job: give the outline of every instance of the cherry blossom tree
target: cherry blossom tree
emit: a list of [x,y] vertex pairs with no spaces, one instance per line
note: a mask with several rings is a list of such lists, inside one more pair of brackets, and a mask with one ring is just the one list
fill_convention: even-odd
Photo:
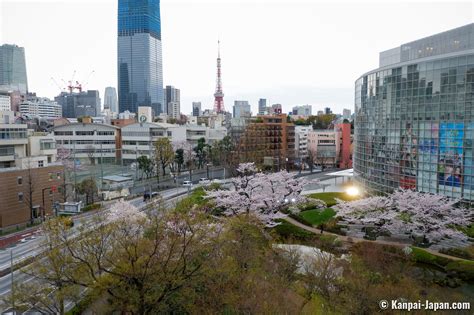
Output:
[[279,211],[291,204],[296,205],[306,200],[301,194],[303,187],[307,182],[302,179],[296,179],[292,175],[285,171],[267,174],[258,171],[254,163],[241,163],[237,169],[238,177],[232,179],[232,188],[229,190],[224,190],[208,191],[208,198],[214,199],[217,206],[224,209],[223,215],[234,216],[244,214],[253,214],[268,227],[276,226],[279,223],[275,221],[287,215]]
[[116,222],[131,223],[137,223],[146,218],[146,214],[142,211],[141,211],[130,203],[122,200],[120,200],[113,205],[109,210],[106,217],[106,223]]
[[464,227],[471,223],[473,217],[471,211],[459,204],[459,200],[449,198],[444,196],[401,189],[388,196],[377,196],[355,201],[347,202],[338,200],[338,204],[334,208],[339,216],[349,221],[357,221],[364,224],[372,224],[379,225],[391,234],[409,234],[413,237],[422,236],[431,243],[437,243],[445,239],[451,239],[460,242],[466,242],[468,238],[465,234],[455,228],[458,227]]

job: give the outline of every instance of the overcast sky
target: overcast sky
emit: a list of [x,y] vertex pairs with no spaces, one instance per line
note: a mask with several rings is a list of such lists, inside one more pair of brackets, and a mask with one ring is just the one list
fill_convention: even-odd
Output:
[[[249,100],[255,113],[258,98],[267,98],[270,104],[281,103],[285,112],[295,105],[313,104],[313,113],[328,106],[338,113],[344,108],[353,108],[354,82],[363,73],[378,67],[378,53],[410,41],[473,22],[474,10],[472,1],[461,2],[451,1],[441,2],[425,1],[416,3],[379,1],[365,2],[298,0],[161,0],[161,7],[164,80],[164,85],[173,85],[181,90],[181,112],[190,113],[192,101],[202,101],[204,109],[212,107],[216,72],[217,38],[221,39],[222,70],[225,108],[231,111],[234,100]],[[76,69],[77,73],[75,80],[84,80],[93,69],[95,73],[90,77],[87,88],[99,90],[102,98],[106,86],[117,86],[116,54],[117,20],[117,0],[29,0],[0,0],[0,44],[9,43],[25,47],[29,89],[41,96],[53,97],[61,91],[49,78],[53,77],[62,85],[61,79],[69,80]]]

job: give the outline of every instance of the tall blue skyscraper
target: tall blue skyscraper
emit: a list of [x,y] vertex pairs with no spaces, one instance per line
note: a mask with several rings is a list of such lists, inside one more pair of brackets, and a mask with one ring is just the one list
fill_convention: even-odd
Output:
[[118,7],[118,85],[119,107],[120,112],[127,110],[131,112],[137,112],[139,106],[151,106],[155,115],[160,114],[164,108],[161,34],[160,5],[160,0],[119,0]]

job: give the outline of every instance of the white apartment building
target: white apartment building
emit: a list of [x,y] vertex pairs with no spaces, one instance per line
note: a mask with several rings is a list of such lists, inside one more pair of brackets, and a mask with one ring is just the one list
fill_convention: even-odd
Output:
[[62,117],[62,106],[57,103],[46,98],[38,98],[33,101],[25,101],[19,105],[19,110],[22,114],[31,116],[36,117],[53,118],[57,118]]
[[67,149],[74,158],[90,164],[107,163],[116,163],[118,154],[117,150],[120,144],[120,128],[110,125],[91,123],[73,123],[54,127],[54,137],[56,141],[57,148]]
[[4,111],[0,113],[0,168],[7,168],[19,166],[16,162],[16,160],[27,156],[28,132],[27,124],[15,124],[15,117],[13,111]]
[[44,167],[56,161],[57,152],[54,137],[50,134],[40,132],[36,132],[28,129],[26,124],[16,124],[14,118],[14,113],[5,111],[0,113],[0,168],[10,168],[15,167],[21,169],[27,168]]
[[169,102],[167,105],[167,111],[168,117],[175,119],[179,119],[180,117],[180,103],[178,102]]
[[296,157],[300,159],[301,160],[307,157],[308,155],[307,149],[308,139],[308,133],[313,130],[311,125],[307,126],[304,126],[298,125],[296,126],[295,127],[295,151]]
[[0,111],[10,111],[11,109],[11,101],[10,96],[6,95],[0,95]]
[[121,131],[122,143],[122,155],[124,164],[130,164],[136,161],[137,158],[141,156],[146,156],[151,159],[153,158],[154,144],[158,139],[166,137],[169,138],[172,143],[186,141],[186,127],[173,124],[163,123],[156,123],[146,122],[144,123],[138,123],[132,124],[122,127]]

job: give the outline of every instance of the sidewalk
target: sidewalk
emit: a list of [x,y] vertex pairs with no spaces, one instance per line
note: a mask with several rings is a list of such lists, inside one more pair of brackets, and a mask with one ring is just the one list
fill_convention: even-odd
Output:
[[[393,246],[401,248],[408,246],[407,244],[398,242],[377,240],[373,241],[369,241],[365,239],[361,238],[351,237],[341,235],[329,232],[323,231],[323,233],[318,229],[305,225],[289,217],[283,219],[296,226],[315,234],[324,235],[329,235],[336,236],[340,240],[344,242],[351,243],[355,243],[366,242],[370,243],[372,242],[383,245]],[[435,255],[453,260],[457,260],[461,261],[466,260],[461,258],[441,253],[439,251],[426,248],[423,248],[423,250],[432,254]]]

